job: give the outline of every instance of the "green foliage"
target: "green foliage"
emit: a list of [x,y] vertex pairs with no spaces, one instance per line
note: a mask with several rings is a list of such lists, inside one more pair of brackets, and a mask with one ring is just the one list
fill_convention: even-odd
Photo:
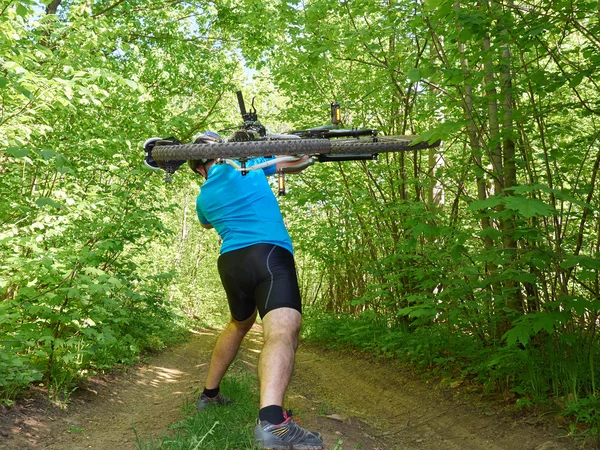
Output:
[[589,434],[593,437],[595,446],[596,445],[600,444],[600,400],[596,395],[582,400],[573,401],[568,404],[565,413],[575,416],[575,421],[571,427],[571,434],[577,434],[577,426],[582,425],[591,430]]
[[[141,166],[141,143],[150,136],[175,134],[183,138],[205,128],[211,115],[219,112],[222,92],[232,89],[230,83],[239,65],[223,44],[208,40],[210,14],[190,19],[191,5],[180,4],[155,8],[139,8],[132,4],[108,7],[77,2],[62,2],[55,14],[45,14],[28,3],[5,4],[0,13],[0,87],[1,95],[0,134],[0,267],[0,399],[11,399],[31,382],[44,382],[53,396],[64,401],[78,379],[88,373],[135,361],[140,352],[156,350],[182,338],[196,309],[184,307],[174,288],[178,275],[176,239],[182,210],[172,201],[159,176],[153,176]],[[179,179],[173,189],[192,194],[187,181]]]

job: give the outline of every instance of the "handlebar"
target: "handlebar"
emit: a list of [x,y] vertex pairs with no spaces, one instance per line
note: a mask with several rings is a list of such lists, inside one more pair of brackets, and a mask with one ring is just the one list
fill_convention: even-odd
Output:
[[258,122],[257,112],[254,106],[254,97],[252,100],[251,108],[250,112],[247,112],[244,101],[242,92],[239,89],[236,93],[241,114],[245,124],[253,124]]
[[243,117],[247,114],[246,111],[243,96],[242,92],[238,90],[236,93],[238,100],[238,102],[242,116]]

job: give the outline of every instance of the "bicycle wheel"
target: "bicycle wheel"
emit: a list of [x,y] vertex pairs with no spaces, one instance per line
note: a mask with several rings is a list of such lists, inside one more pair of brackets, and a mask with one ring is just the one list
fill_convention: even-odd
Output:
[[281,140],[230,142],[215,144],[193,144],[158,146],[154,147],[152,154],[153,158],[158,161],[177,160],[212,159],[217,158],[247,158],[272,155],[306,155],[329,154],[357,154],[407,151],[433,147],[439,145],[439,141],[432,144],[425,142],[410,146],[413,137],[399,136],[380,137],[376,142],[370,139],[341,139],[337,140],[315,139]]
[[214,144],[194,144],[163,146],[158,146],[154,147],[152,155],[155,160],[183,160],[225,158],[247,158],[259,156],[276,155],[317,154],[325,152],[329,149],[330,145],[327,140],[315,139],[299,139],[293,140],[250,141],[234,142],[229,142]]
[[332,155],[341,154],[355,155],[360,154],[367,154],[410,151],[440,146],[441,140],[431,144],[427,142],[422,142],[411,145],[417,136],[385,136],[383,137],[378,137],[376,142],[371,139],[358,139],[330,140],[331,148],[327,153]]

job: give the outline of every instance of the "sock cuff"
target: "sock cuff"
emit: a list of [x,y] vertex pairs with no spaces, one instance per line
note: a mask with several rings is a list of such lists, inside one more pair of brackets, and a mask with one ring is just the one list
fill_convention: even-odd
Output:
[[218,396],[220,391],[220,385],[219,387],[212,389],[207,389],[205,386],[203,393],[205,395],[210,398],[214,398]]
[[283,423],[286,420],[284,416],[282,406],[276,405],[269,405],[259,410],[259,419],[262,421],[266,421],[270,423],[275,425]]

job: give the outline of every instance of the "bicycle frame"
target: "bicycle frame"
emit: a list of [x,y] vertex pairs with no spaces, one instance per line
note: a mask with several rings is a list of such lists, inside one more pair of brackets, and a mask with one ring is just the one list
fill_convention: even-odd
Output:
[[[305,155],[295,156],[279,156],[269,160],[262,163],[256,164],[248,167],[242,164],[238,164],[238,162],[232,159],[222,159],[220,158],[215,161],[216,164],[225,164],[229,165],[238,171],[242,172],[244,174],[250,171],[256,170],[260,170],[280,163],[285,162],[299,161]],[[307,161],[311,162],[302,167],[307,167],[314,164],[314,160],[311,156]]]
[[[341,111],[339,102],[330,103],[332,125],[328,125],[300,130],[295,130],[287,134],[271,133],[259,122],[253,98],[250,113],[246,109],[242,92],[238,90],[236,94],[242,118],[244,122],[240,129],[247,133],[256,135],[256,139],[263,140],[283,140],[306,139],[358,138],[369,136],[376,140],[378,130],[370,129],[337,129],[337,125],[341,123]],[[233,160],[227,159],[220,161],[233,167],[244,175],[250,170],[256,170],[286,161],[291,161],[295,157],[281,157],[247,168],[243,157],[239,164]],[[318,155],[318,162],[335,162],[365,160],[377,160],[377,154],[363,154],[361,155]],[[314,159],[311,157],[309,166],[314,163]],[[280,186],[283,181],[282,175],[280,175]],[[301,159],[301,155],[295,159]]]

